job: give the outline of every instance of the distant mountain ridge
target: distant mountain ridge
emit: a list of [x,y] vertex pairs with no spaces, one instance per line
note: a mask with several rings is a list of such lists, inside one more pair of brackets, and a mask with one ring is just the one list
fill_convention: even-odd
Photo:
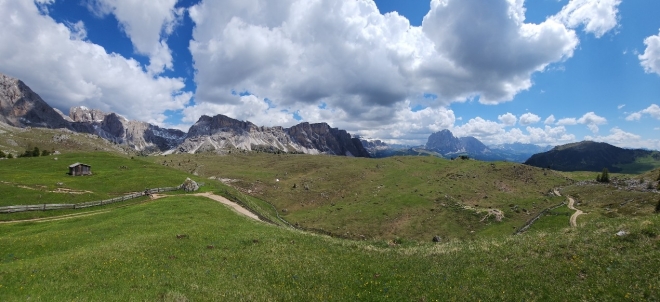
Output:
[[326,123],[302,123],[289,128],[284,128],[279,126],[271,127],[259,127],[248,121],[239,121],[223,115],[217,115],[213,117],[202,116],[190,129],[184,141],[174,152],[192,153],[196,152],[229,149],[233,148],[247,150],[259,150],[271,152],[279,151],[312,154],[325,154],[360,157],[371,157],[357,138],[352,138],[348,131],[332,128]]
[[393,156],[404,156],[408,155],[417,156],[437,156],[447,158],[452,158],[464,155],[480,160],[489,161],[509,161],[522,163],[534,154],[550,150],[553,146],[539,146],[531,144],[516,143],[487,146],[475,137],[455,137],[450,130],[445,129],[430,135],[425,146],[419,146],[390,145],[380,140],[371,140],[363,139],[362,143],[372,157],[379,158]]
[[241,121],[222,115],[212,117],[203,116],[190,128],[188,133],[179,130],[162,128],[145,122],[129,120],[115,113],[109,113],[80,106],[71,108],[68,116],[50,106],[26,85],[22,81],[0,74],[0,122],[17,127],[65,128],[76,132],[94,134],[114,143],[128,146],[133,149],[149,153],[171,153],[184,152],[191,153],[209,151],[222,152],[227,149],[260,150],[270,152],[292,152],[312,154],[325,154],[361,157],[370,157],[361,142],[344,130],[330,127],[327,123],[302,123],[289,128],[277,127],[259,127],[248,121]]
[[99,110],[91,109],[84,107],[74,107],[70,109],[69,118],[73,130],[77,132],[94,134],[105,139],[118,144],[124,144],[138,151],[155,152],[176,148],[184,140],[186,133],[176,129],[169,129],[163,128],[144,122],[136,121],[132,121],[114,113],[106,113]]
[[574,143],[558,146],[547,152],[536,154],[526,161],[525,164],[543,168],[549,168],[560,171],[591,171],[600,172],[603,168],[607,168],[611,172],[618,172],[622,171],[621,165],[631,164],[642,158],[649,157],[655,160],[660,160],[660,152],[637,149],[627,149],[621,148],[605,143],[589,141]]

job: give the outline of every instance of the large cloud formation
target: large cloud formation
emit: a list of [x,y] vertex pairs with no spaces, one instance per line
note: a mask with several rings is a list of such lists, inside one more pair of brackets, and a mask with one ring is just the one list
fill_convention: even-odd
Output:
[[[184,85],[181,79],[162,77],[154,77],[143,69],[137,61],[125,58],[115,53],[107,53],[103,47],[86,41],[84,24],[80,22],[67,25],[55,22],[52,18],[41,13],[35,2],[27,0],[15,1],[0,0],[0,54],[0,71],[21,79],[37,92],[53,106],[67,111],[70,106],[81,105],[119,113],[128,117],[161,124],[166,118],[163,111],[183,108],[193,94],[180,92]],[[40,0],[40,7],[43,12],[52,1]]]
[[[163,124],[166,110],[183,110],[183,123],[193,123],[202,114],[224,114],[266,125],[290,125],[302,120],[313,122],[323,121],[361,135],[396,141],[421,141],[431,132],[443,129],[470,129],[470,125],[456,126],[456,116],[448,107],[453,102],[476,100],[487,105],[510,101],[519,93],[531,87],[533,74],[572,57],[579,43],[576,28],[583,27],[585,32],[600,36],[616,27],[618,0],[570,0],[563,10],[537,24],[525,22],[524,0],[432,0],[421,27],[411,26],[406,18],[395,13],[381,14],[372,0],[231,0],[203,1],[187,10],[195,25],[189,48],[194,60],[196,89],[194,106],[187,106],[192,93],[182,93],[183,80],[161,76],[163,71],[172,68],[172,55],[166,41],[185,12],[175,7],[177,1],[86,0],[89,10],[99,16],[114,14],[137,53],[149,56],[150,63],[146,66],[117,54],[109,54],[102,47],[85,40],[86,32],[83,22],[61,24],[48,17],[48,5],[56,0],[0,0],[0,70],[23,79],[61,109],[80,104],[118,112],[126,116]],[[555,133],[547,137],[564,138],[561,127],[534,128],[529,126],[539,121],[539,116],[525,115],[520,117],[520,125],[528,126],[525,141],[534,133]],[[523,131],[514,128],[496,135],[506,135],[492,140],[510,141]],[[507,128],[516,125],[511,116],[505,116]],[[42,71],[34,74],[23,67],[28,64]]]
[[442,105],[479,95],[482,103],[497,103],[511,100],[515,94],[531,86],[530,76],[534,72],[543,70],[547,65],[571,57],[578,42],[576,34],[562,23],[552,18],[540,24],[524,23],[524,2],[464,0],[433,1],[421,27],[410,26],[408,20],[395,13],[382,15],[373,1],[295,0],[252,0],[248,1],[226,0],[200,3],[189,11],[196,25],[191,50],[196,62],[198,89],[197,98],[203,102],[230,102],[231,91],[249,91],[287,105],[294,103],[324,103],[340,106],[354,117],[372,108],[390,105],[424,93],[437,94]]
[[[231,106],[242,107],[245,91],[268,103],[268,108],[260,114],[294,123],[293,112],[308,121],[327,121],[364,135],[378,133],[385,139],[396,139],[405,125],[397,123],[402,115],[401,110],[415,113],[411,104],[422,104],[432,111],[459,102],[477,98],[483,104],[495,104],[512,100],[516,94],[531,87],[531,74],[544,71],[550,64],[561,62],[571,57],[579,42],[574,28],[584,25],[584,31],[600,36],[615,27],[618,1],[591,1],[571,0],[564,10],[538,24],[525,23],[524,0],[433,0],[421,27],[411,26],[407,19],[395,13],[381,14],[372,0],[345,1],[327,0],[225,0],[221,1],[205,1],[191,8],[189,13],[196,25],[190,47],[195,61],[198,105],[185,110],[186,121],[193,122],[204,109],[221,105],[225,112],[236,112]],[[440,114],[427,125],[441,125],[455,122],[446,115]],[[526,125],[538,122],[538,117],[527,115],[524,120]],[[237,117],[265,120],[251,112]],[[385,125],[397,125],[388,133]],[[433,126],[423,128],[428,134]]]

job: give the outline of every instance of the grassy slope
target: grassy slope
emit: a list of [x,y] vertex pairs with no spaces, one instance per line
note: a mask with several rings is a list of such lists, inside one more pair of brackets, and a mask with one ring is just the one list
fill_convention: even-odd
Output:
[[[0,301],[44,300],[102,300],[107,301],[150,300],[301,301],[410,300],[415,301],[492,300],[656,300],[660,298],[659,250],[660,216],[644,219],[602,219],[576,230],[563,229],[553,233],[531,232],[521,236],[415,245],[411,244],[391,247],[382,242],[361,242],[340,240],[277,227],[249,220],[210,200],[183,196],[178,196],[87,217],[53,222],[0,225]],[[613,236],[621,228],[631,233],[625,237]],[[186,234],[189,238],[177,239],[176,234]]]
[[615,165],[617,167],[622,169],[621,173],[638,174],[644,173],[657,168],[660,167],[660,160],[658,160],[658,152],[656,152],[652,155],[636,158],[635,162],[629,164]]
[[[152,158],[152,160],[207,177],[227,178],[237,180],[232,185],[249,194],[272,203],[288,221],[309,228],[322,229],[337,235],[353,238],[370,238],[393,239],[398,237],[419,240],[429,240],[434,236],[467,238],[481,235],[510,234],[514,228],[519,227],[534,214],[551,205],[558,204],[563,199],[547,196],[550,189],[570,183],[564,176],[558,173],[511,163],[490,163],[475,161],[452,161],[430,157],[399,157],[380,159],[351,158],[327,156],[253,154],[211,155],[180,155]],[[502,210],[505,214],[504,222],[496,222],[491,218],[482,221],[489,208]],[[462,206],[470,206],[473,210],[464,210]]]
[[116,145],[95,135],[88,134],[74,133],[70,131],[61,129],[53,129],[35,128],[25,129],[8,126],[9,125],[0,122],[0,150],[6,153],[11,153],[15,156],[22,153],[26,150],[32,150],[35,146],[42,150],[56,150],[63,153],[72,152],[81,152],[102,151],[123,154],[135,153],[124,146]]
[[[158,165],[138,157],[133,158],[104,152],[89,152],[87,153],[69,153],[45,157],[27,158],[22,158],[0,161],[0,206],[49,203],[78,203],[113,198],[132,192],[142,191],[146,188],[169,187],[180,185],[190,174]],[[75,162],[83,162],[92,166],[93,176],[79,177],[68,176],[68,165]],[[26,215],[36,217],[44,213],[35,212],[12,215],[0,215],[0,221],[13,216],[24,218]],[[77,194],[53,192],[62,189],[72,190]],[[128,169],[120,169],[121,165]],[[218,187],[222,184],[213,184]]]

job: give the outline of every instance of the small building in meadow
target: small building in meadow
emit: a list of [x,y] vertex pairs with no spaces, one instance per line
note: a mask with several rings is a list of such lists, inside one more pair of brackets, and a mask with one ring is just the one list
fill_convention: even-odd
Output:
[[80,163],[76,163],[69,166],[69,174],[72,176],[83,176],[92,175],[91,168],[91,166],[86,164]]

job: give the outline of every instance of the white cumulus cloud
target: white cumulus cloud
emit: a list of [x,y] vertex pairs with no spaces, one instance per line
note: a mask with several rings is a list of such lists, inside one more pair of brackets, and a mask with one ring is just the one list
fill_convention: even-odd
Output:
[[580,26],[584,26],[584,32],[593,33],[596,37],[600,37],[618,25],[618,10],[621,0],[570,0],[568,4],[554,18],[562,22],[571,28],[576,28]]
[[517,117],[514,115],[510,113],[506,113],[506,114],[498,116],[498,120],[502,123],[507,126],[513,126],[515,125],[517,121]]
[[623,148],[645,148],[655,150],[660,150],[660,140],[654,139],[644,139],[640,136],[636,134],[625,131],[617,127],[615,127],[610,130],[610,134],[606,136],[586,136],[584,140],[590,140],[595,141],[604,142]]
[[137,52],[149,56],[151,62],[147,69],[153,74],[159,74],[165,69],[171,69],[173,65],[171,51],[166,43],[166,38],[172,31],[182,14],[184,10],[174,8],[177,0],[142,1],[128,0],[90,0],[86,3],[89,9],[98,16],[102,17],[108,14],[113,14],[121,24],[121,28],[131,40]]
[[584,115],[579,120],[578,118],[577,123],[587,125],[590,130],[594,133],[597,133],[599,130],[599,125],[602,125],[607,123],[607,119],[604,118],[597,115],[593,112],[589,112]]
[[638,56],[641,64],[644,68],[647,73],[655,73],[660,74],[660,34],[657,35],[649,36],[644,41],[646,48],[644,53]]
[[555,124],[556,119],[554,115],[550,115],[544,122],[544,124],[549,125],[553,124],[554,122]]
[[143,71],[142,67],[137,61],[125,58],[117,54],[109,54],[101,46],[82,40],[84,32],[84,24],[80,22],[69,24],[58,23],[48,16],[40,13],[34,1],[0,1],[0,48],[0,72],[21,79],[53,106],[67,112],[69,107],[79,105],[116,112],[130,118],[161,124],[167,119],[163,111],[181,109],[190,99],[192,94],[180,92],[184,85],[181,79],[162,77],[155,77]]
[[656,119],[660,120],[660,106],[656,105],[657,104],[652,104],[647,108],[638,112],[635,112],[631,114],[626,117],[626,120],[630,121],[639,120],[643,117],[642,116],[647,114]]
[[559,120],[558,120],[556,124],[560,126],[577,125],[578,123],[576,118],[563,118]]
[[[599,130],[598,126],[603,125],[607,123],[607,119],[603,117],[599,116],[593,112],[588,112],[578,119],[576,118],[563,118],[557,121],[556,125],[563,126],[575,125],[579,124],[586,125],[593,133],[597,133]],[[550,118],[545,121],[547,122]],[[554,116],[552,116],[554,120]]]
[[538,116],[532,113],[524,113],[520,118],[520,124],[524,126],[526,126],[534,124],[540,122],[541,118]]

